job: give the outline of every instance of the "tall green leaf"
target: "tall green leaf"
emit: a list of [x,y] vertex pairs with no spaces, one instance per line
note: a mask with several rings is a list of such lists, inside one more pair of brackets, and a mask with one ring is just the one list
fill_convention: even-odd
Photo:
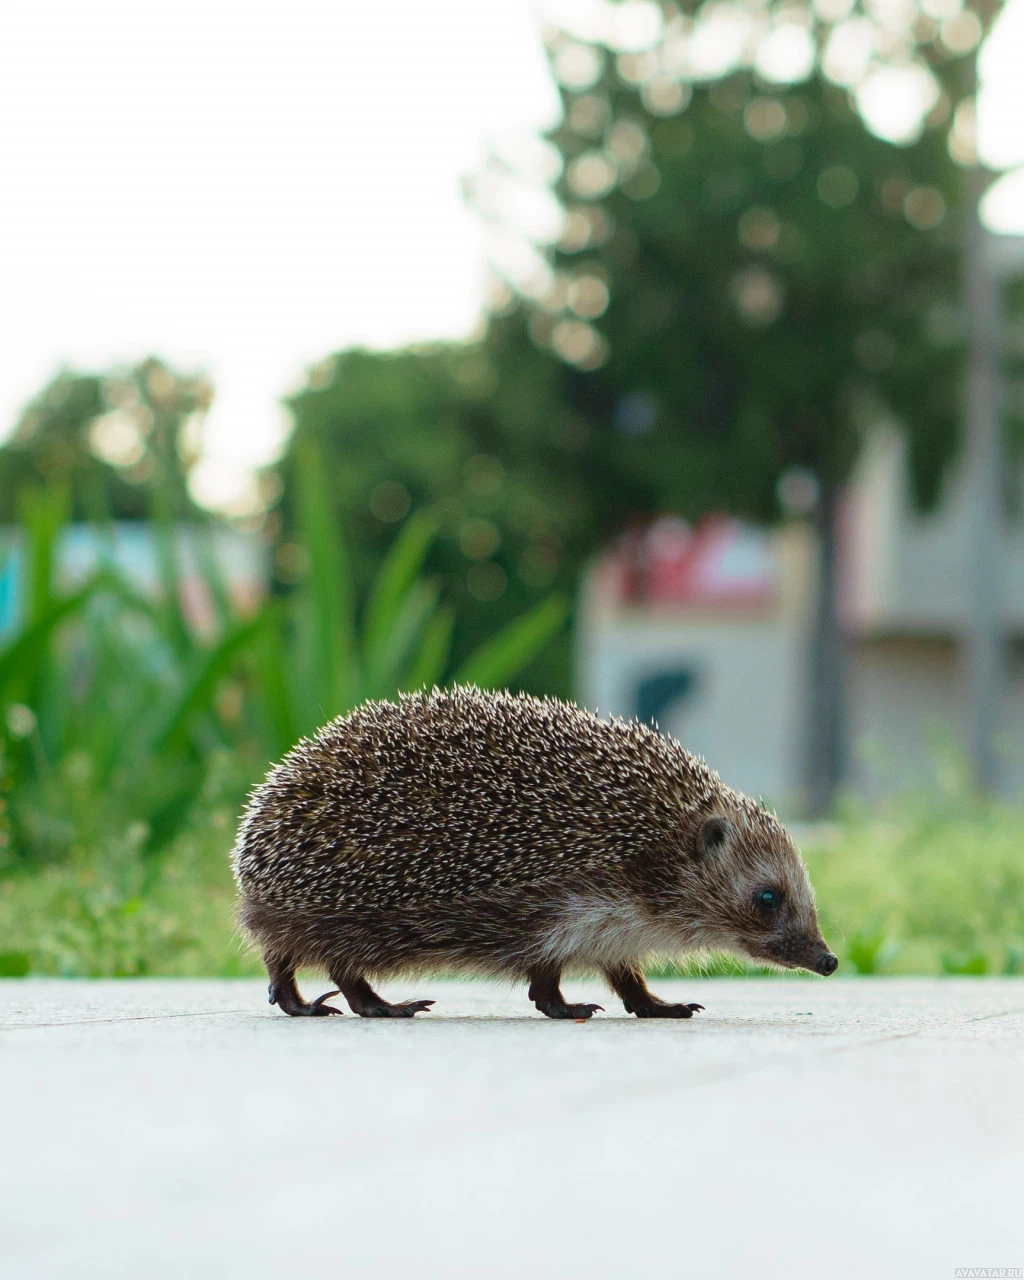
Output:
[[268,614],[264,612],[249,620],[236,626],[209,651],[202,655],[197,668],[173,706],[169,710],[164,726],[156,736],[154,746],[157,751],[180,746],[186,736],[191,719],[198,713],[210,711],[217,684],[221,678],[230,672],[238,657],[262,632],[267,625]]
[[234,618],[230,594],[217,554],[215,532],[212,521],[207,517],[195,520],[190,529],[190,549],[195,559],[197,570],[210,596],[219,625],[223,628],[230,626]]
[[[336,515],[326,477],[323,456],[316,442],[307,436],[297,444],[299,522],[310,565],[299,591],[300,636],[302,673],[311,697],[306,700],[307,709],[314,702],[321,707],[321,718],[345,711],[357,700],[360,683],[351,574],[343,543],[338,533]],[[315,726],[305,722],[303,732]]]
[[29,684],[52,640],[53,634],[63,622],[81,611],[89,599],[102,584],[102,579],[94,579],[83,588],[50,604],[46,611],[22,631],[0,654],[0,695],[6,699],[23,696],[23,691]]
[[161,588],[160,612],[168,638],[178,653],[187,657],[192,650],[192,639],[182,607],[182,587],[176,535],[174,509],[169,496],[163,488],[157,488],[149,492],[151,527]]
[[272,611],[257,647],[257,667],[259,682],[259,703],[268,757],[276,760],[299,739],[300,731],[289,674],[289,659],[283,632],[284,614],[278,601],[267,607]]
[[482,645],[463,662],[449,684],[474,684],[482,688],[501,687],[537,655],[562,627],[569,613],[570,605],[565,597],[555,594],[504,628]]
[[402,681],[403,691],[414,691],[425,688],[429,689],[440,682],[448,664],[455,623],[455,610],[448,606],[440,606],[428,621],[418,649]]
[[369,668],[376,652],[387,642],[420,572],[436,532],[435,521],[429,512],[417,512],[408,519],[386,555],[374,582],[363,618],[363,658]]
[[31,488],[21,492],[19,506],[25,541],[27,595],[25,601],[25,616],[31,623],[49,613],[55,594],[55,564],[57,541],[67,522],[70,506],[70,495],[66,484],[42,489]]
[[407,591],[387,632],[383,633],[376,648],[370,651],[364,694],[368,697],[386,696],[397,691],[402,675],[411,662],[416,641],[423,634],[428,623],[438,606],[440,587],[436,582],[418,581]]

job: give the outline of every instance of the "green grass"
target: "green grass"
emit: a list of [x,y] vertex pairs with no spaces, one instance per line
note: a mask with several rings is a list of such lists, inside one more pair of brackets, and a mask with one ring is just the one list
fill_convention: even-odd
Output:
[[74,843],[61,861],[42,866],[14,868],[0,879],[0,976],[21,976],[26,973],[69,977],[180,976],[234,976],[261,971],[235,934],[233,920],[234,887],[228,865],[242,786],[232,760],[214,757],[204,796],[185,825],[156,857],[145,850],[145,827],[133,821],[88,847]]
[[[82,976],[183,975],[232,976],[262,971],[233,933],[233,888],[228,863],[241,787],[230,758],[215,756],[200,805],[158,859],[146,854],[140,831],[128,827],[87,849],[75,847],[66,861],[39,869],[10,871],[0,879],[0,972]],[[996,974],[1021,972],[1024,945],[1024,812],[995,805],[963,805],[945,811],[936,800],[904,801],[885,821],[847,815],[826,847],[805,851],[817,893],[825,935],[840,957],[844,974]],[[743,965],[724,958],[695,968],[710,973],[748,972]]]
[[1000,804],[921,796],[892,805],[885,822],[854,816],[843,822],[831,847],[808,851],[807,860],[816,889],[824,931],[848,971],[863,973],[1013,974],[1024,971],[1024,812]]

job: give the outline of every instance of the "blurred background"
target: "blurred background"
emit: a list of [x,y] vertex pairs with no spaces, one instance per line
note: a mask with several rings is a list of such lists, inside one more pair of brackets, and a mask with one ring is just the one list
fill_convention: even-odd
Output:
[[0,241],[0,974],[256,973],[232,933],[228,854],[245,792],[297,738],[364,699],[459,679],[574,698],[591,709],[651,720],[799,826],[829,934],[846,967],[861,972],[1017,973],[1024,964],[1024,472],[1024,0],[487,0],[264,4],[44,0],[4,16],[0,55],[0,153],[6,186]]

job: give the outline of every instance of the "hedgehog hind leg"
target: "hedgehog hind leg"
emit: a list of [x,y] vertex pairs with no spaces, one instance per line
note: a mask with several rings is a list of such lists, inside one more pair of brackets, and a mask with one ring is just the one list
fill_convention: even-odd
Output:
[[342,1015],[342,1010],[324,1003],[329,998],[340,993],[337,989],[325,993],[309,1004],[303,1000],[297,988],[295,977],[295,968],[291,961],[283,961],[267,958],[265,962],[270,980],[268,992],[270,1004],[277,1004],[282,1011],[290,1016],[315,1016]]
[[685,1004],[674,1004],[663,1001],[647,988],[642,969],[629,967],[605,969],[605,976],[609,985],[622,1000],[627,1013],[635,1014],[639,1018],[691,1018],[694,1012],[703,1011],[703,1006],[695,1003]]
[[577,1021],[589,1019],[595,1011],[603,1011],[603,1007],[595,1004],[585,1003],[571,1004],[566,1002],[560,990],[560,971],[548,969],[531,973],[528,997],[535,1005],[540,1012],[553,1019],[569,1019]]
[[395,1004],[389,1003],[376,993],[365,978],[361,976],[354,976],[346,971],[331,971],[331,977],[349,1004],[353,1012],[362,1017],[412,1018],[416,1013],[427,1011],[435,1002],[431,1000],[407,1001]]

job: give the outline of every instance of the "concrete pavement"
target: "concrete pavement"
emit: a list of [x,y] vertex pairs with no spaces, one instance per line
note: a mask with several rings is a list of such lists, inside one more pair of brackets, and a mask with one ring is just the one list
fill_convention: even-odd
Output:
[[0,994],[0,1273],[5,1280],[177,1280],[184,1277],[504,1278],[735,1277],[951,1277],[958,1267],[1024,1267],[1024,979],[836,980],[651,982],[662,996],[701,1001],[708,1009],[688,1022],[641,1022],[626,1017],[598,983],[567,983],[568,998],[597,1000],[609,1010],[588,1024],[554,1023],[533,1012],[524,995],[487,984],[416,981],[385,989],[388,995],[436,997],[435,1012],[408,1022],[287,1018],[267,1005],[263,984],[245,981],[2,982]]

